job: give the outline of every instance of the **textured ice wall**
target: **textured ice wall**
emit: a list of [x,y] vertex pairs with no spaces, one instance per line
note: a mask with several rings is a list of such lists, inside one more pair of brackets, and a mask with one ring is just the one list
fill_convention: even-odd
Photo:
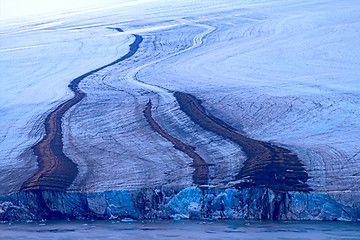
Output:
[[183,189],[152,188],[128,191],[114,191],[90,193],[64,193],[47,191],[39,192],[23,192],[13,195],[0,197],[0,221],[48,220],[55,219],[123,219],[127,221],[135,219],[206,219],[210,220],[225,219],[283,220],[321,220],[360,221],[360,212],[338,203],[326,195],[322,194],[289,192],[285,193],[276,193],[268,189],[260,188],[255,188],[240,190],[233,189],[221,190],[206,190],[193,187]]

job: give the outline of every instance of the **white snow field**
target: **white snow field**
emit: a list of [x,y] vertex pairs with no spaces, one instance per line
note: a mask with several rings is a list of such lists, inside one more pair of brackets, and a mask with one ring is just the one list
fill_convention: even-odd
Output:
[[[97,191],[129,189],[157,186],[188,186],[192,184],[192,159],[152,130],[142,113],[149,99],[153,102],[153,116],[163,129],[185,143],[196,147],[196,152],[210,164],[210,186],[230,185],[246,158],[239,145],[198,127],[180,109],[171,91],[181,91],[192,94],[200,99],[209,112],[251,138],[266,141],[290,149],[298,155],[310,177],[307,183],[316,192],[328,194],[346,205],[360,206],[360,47],[360,4],[354,0],[290,0],[268,1],[245,0],[183,1],[147,1],[110,2],[105,6],[85,11],[73,11],[15,24],[6,23],[0,26],[0,77],[1,81],[0,108],[0,162],[0,194],[17,191],[22,183],[37,171],[37,163],[31,147],[44,136],[44,119],[56,106],[73,96],[67,86],[74,78],[111,62],[126,54],[137,33],[144,39],[133,57],[89,76],[80,83],[80,89],[88,95],[65,114],[63,119],[64,153],[78,165],[79,173],[70,189],[74,191]],[[111,28],[122,28],[124,33],[117,32]]]

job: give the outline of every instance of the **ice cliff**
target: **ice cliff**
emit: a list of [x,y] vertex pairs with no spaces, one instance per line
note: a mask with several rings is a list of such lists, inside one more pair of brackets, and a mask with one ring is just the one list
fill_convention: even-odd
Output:
[[201,189],[194,186],[182,189],[167,189],[163,188],[143,189],[136,191],[111,191],[95,193],[70,193],[47,191],[29,191],[0,197],[0,221],[65,219],[169,219],[243,219],[266,220],[321,220],[360,221],[360,211],[340,204],[324,194],[305,193],[293,192],[282,193],[263,188],[250,188],[241,190],[233,189],[220,190],[212,189]]

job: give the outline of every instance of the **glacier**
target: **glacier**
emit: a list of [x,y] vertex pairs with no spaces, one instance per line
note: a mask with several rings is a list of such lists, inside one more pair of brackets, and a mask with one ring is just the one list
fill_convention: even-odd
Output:
[[[315,220],[359,220],[360,198],[360,121],[359,47],[360,5],[354,0],[300,0],[185,1],[138,0],[134,1],[110,1],[100,8],[70,11],[32,19],[0,24],[0,76],[2,86],[0,90],[0,220],[16,220],[50,218],[75,219],[114,218],[229,218]],[[223,121],[244,136],[289,150],[298,157],[309,177],[305,183],[311,188],[310,192],[278,191],[260,186],[242,189],[236,188],[242,180],[236,179],[248,157],[244,149],[233,141],[199,126],[182,110],[173,93],[184,92],[195,96],[210,115]],[[74,97],[68,86],[73,79],[106,65],[107,67],[81,80],[78,88],[86,94],[85,98],[65,112],[61,120],[63,153],[76,164],[79,172],[67,191],[20,191],[22,185],[40,170],[33,148],[45,135],[44,121],[59,105]],[[150,99],[152,104],[152,117],[166,133],[193,149],[208,165],[208,186],[197,186],[193,181],[194,167],[192,159],[152,129],[142,113]],[[128,53],[136,35],[142,37],[143,41],[134,55],[114,65],[107,66]]]

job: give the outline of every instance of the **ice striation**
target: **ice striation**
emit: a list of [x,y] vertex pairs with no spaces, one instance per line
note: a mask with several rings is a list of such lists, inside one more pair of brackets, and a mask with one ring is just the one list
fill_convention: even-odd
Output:
[[[250,0],[181,1],[137,0],[82,12],[70,12],[15,24],[0,24],[0,62],[1,66],[0,123],[0,219],[8,221],[32,219],[107,219],[116,218],[147,219],[168,218],[326,220],[358,221],[360,205],[360,130],[359,39],[360,5],[353,1],[327,0],[276,1]],[[75,96],[68,85],[81,78],[75,86],[85,96],[65,111],[57,120],[61,127],[62,154],[76,165],[78,172],[60,190],[51,184],[44,189],[24,184],[43,170],[34,148],[46,134],[44,122],[53,112]],[[180,93],[197,99],[195,115],[184,109],[184,104],[175,95]],[[141,37],[138,48],[132,52],[132,46]],[[143,114],[147,108],[152,117]]]

